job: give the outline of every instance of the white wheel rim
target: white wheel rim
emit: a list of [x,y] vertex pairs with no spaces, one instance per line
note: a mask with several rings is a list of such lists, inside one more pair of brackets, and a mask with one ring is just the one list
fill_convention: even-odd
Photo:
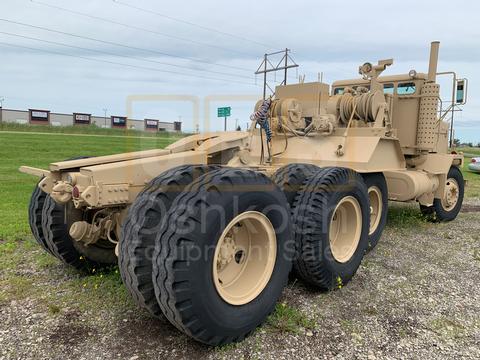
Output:
[[369,235],[373,234],[377,229],[381,219],[383,210],[383,200],[381,190],[377,186],[373,186],[368,189],[369,200],[370,202],[370,222]]
[[457,181],[453,178],[448,178],[446,182],[444,196],[441,202],[443,207],[446,211],[450,211],[451,210],[457,205],[459,198],[459,186]]
[[360,240],[362,227],[362,215],[360,205],[357,199],[352,196],[346,196],[338,203],[333,213],[330,221],[329,234],[330,247],[332,254],[336,261],[343,263],[348,262],[356,251]]
[[213,259],[213,278],[216,290],[222,299],[232,305],[243,305],[255,299],[264,289],[270,280],[275,265],[277,250],[277,244],[275,230],[269,219],[263,213],[256,211],[248,211],[240,214],[230,221],[221,235],[217,243]]

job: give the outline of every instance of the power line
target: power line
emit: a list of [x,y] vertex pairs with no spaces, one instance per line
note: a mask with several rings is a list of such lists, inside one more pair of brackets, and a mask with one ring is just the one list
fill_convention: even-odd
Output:
[[72,37],[79,38],[104,44],[116,46],[126,48],[132,50],[140,51],[157,54],[164,56],[182,59],[217,66],[235,69],[240,70],[249,71],[248,69],[212,62],[205,60],[171,54],[155,50],[148,49],[131,46],[114,42],[99,39],[75,34],[67,32],[52,29],[40,26],[19,22],[2,18],[0,18],[0,21],[23,26],[27,27],[64,35]]
[[[0,34],[32,40],[50,44],[58,45],[62,46],[81,50],[86,51],[94,52],[106,55],[125,58],[141,61],[154,63],[192,70],[190,67],[174,64],[167,63],[159,61],[132,56],[113,53],[100,50],[86,48],[53,41],[36,38],[18,34],[0,31]],[[202,71],[222,75],[247,79],[253,80],[251,77],[215,71],[203,69],[195,69],[195,71]]]
[[222,35],[227,36],[248,42],[261,46],[268,49],[272,49],[271,44],[265,44],[261,42],[254,40],[249,39],[244,37],[229,33],[219,30],[201,25],[188,21],[157,12],[153,10],[143,8],[132,5],[119,0],[112,0],[114,3],[143,12],[152,14],[177,22],[202,29],[210,32],[214,32]]
[[153,71],[178,75],[194,77],[203,79],[219,81],[232,83],[232,82],[241,84],[252,85],[256,84],[238,81],[234,80],[218,78],[204,76],[193,74],[189,74],[167,70],[163,70],[159,69],[122,63],[112,61],[93,58],[86,57],[82,56],[63,53],[49,50],[41,49],[18,45],[2,42],[0,42],[0,45],[8,46],[18,48],[26,49],[34,51],[47,53],[64,56],[87,60],[90,61],[99,62],[122,66],[132,68]]
[[244,55],[250,55],[243,52],[232,49],[226,48],[216,45],[205,43],[199,42],[194,40],[160,32],[141,27],[136,26],[101,17],[77,11],[35,0],[30,0],[32,3],[51,8],[61,11],[97,20],[121,26],[132,29],[166,37],[195,44],[197,45],[219,49],[225,51],[239,54]]

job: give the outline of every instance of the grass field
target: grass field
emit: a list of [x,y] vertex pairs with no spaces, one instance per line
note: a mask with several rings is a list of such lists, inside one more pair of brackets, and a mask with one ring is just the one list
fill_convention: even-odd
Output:
[[19,166],[24,165],[43,168],[47,168],[48,164],[52,162],[78,156],[95,156],[158,148],[162,148],[173,142],[176,138],[148,137],[137,138],[127,137],[96,136],[54,135],[46,135],[32,134],[27,132],[21,133],[6,133],[0,132],[0,155],[1,159],[0,166],[0,196],[2,200],[0,204],[0,217],[1,221],[0,238],[5,240],[23,238],[30,232],[27,221],[27,205],[33,188],[38,179],[18,171]]
[[[18,166],[25,165],[45,168],[51,162],[78,156],[94,156],[164,147],[174,141],[175,137],[124,137],[117,133],[94,133],[101,136],[78,136],[70,134],[37,134],[9,128],[4,130],[21,132],[9,133],[0,131],[0,285],[0,335],[0,357],[13,358],[46,357],[45,353],[52,350],[52,357],[59,356],[65,351],[83,357],[84,352],[89,352],[91,358],[131,357],[135,354],[156,354],[145,356],[162,357],[160,352],[180,358],[212,356],[221,358],[240,353],[253,353],[252,358],[262,358],[262,353],[273,353],[279,336],[286,344],[293,338],[302,339],[294,348],[302,350],[304,343],[322,335],[321,327],[326,326],[341,336],[351,333],[345,343],[331,344],[345,350],[359,341],[359,333],[366,337],[375,324],[361,331],[362,323],[353,312],[346,317],[341,315],[352,311],[349,296],[365,306],[365,312],[358,315],[382,318],[382,310],[371,306],[389,306],[391,312],[402,309],[403,303],[395,303],[399,297],[398,291],[405,291],[410,296],[429,288],[422,285],[423,276],[442,275],[437,268],[423,267],[425,274],[412,271],[417,265],[409,262],[423,257],[426,249],[431,249],[430,234],[436,239],[445,234],[461,256],[479,256],[478,239],[454,233],[449,224],[436,225],[426,222],[420,215],[417,206],[394,206],[390,209],[384,243],[380,244],[373,255],[364,261],[358,280],[341,291],[330,294],[316,294],[300,285],[289,285],[282,301],[264,327],[242,345],[235,345],[211,351],[181,336],[164,320],[154,320],[135,306],[127,294],[116,269],[86,276],[64,267],[56,260],[42,251],[33,241],[27,221],[27,208],[30,195],[36,182],[35,178],[18,172]],[[444,328],[455,341],[467,341],[470,333],[468,313],[460,320],[446,316],[430,318],[430,304],[425,304],[425,328],[435,332],[427,338],[443,336]],[[480,175],[469,173],[464,170],[465,178],[469,180],[468,197],[480,197]],[[454,258],[446,256],[439,245],[437,262],[455,269]],[[463,215],[456,226],[463,230],[476,215]],[[410,339],[408,321],[401,325],[400,338]],[[389,284],[388,276],[396,275],[404,288]],[[367,298],[374,295],[368,288],[379,288],[382,296]],[[328,339],[322,339],[322,345],[314,345],[316,350],[330,344]],[[38,338],[44,339],[29,346],[20,345]],[[14,329],[6,344],[2,343],[10,329]],[[479,149],[463,149],[466,153],[475,154]],[[465,281],[475,272],[467,271]],[[464,238],[472,248],[465,248]],[[184,350],[183,356],[178,355],[179,348]],[[33,326],[29,319],[36,315]],[[441,292],[444,285],[440,282],[438,287]],[[385,341],[386,334],[377,336]],[[434,300],[445,300],[441,295]],[[404,261],[400,266],[394,261]],[[97,339],[86,342],[92,336]],[[457,293],[468,290],[460,288]],[[405,244],[407,238],[412,245]],[[421,301],[414,297],[412,301]]]
[[472,156],[480,156],[480,148],[459,148],[458,151],[462,151],[465,155],[465,160],[464,165],[462,171],[465,179],[468,183],[466,190],[466,196],[471,197],[480,197],[480,173],[475,173],[468,171],[467,167],[471,160]]

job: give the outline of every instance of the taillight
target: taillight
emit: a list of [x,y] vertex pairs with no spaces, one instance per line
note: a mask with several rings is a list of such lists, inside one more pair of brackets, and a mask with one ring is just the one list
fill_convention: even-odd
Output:
[[476,163],[476,159],[474,158],[472,158],[471,161],[471,163]]
[[78,199],[80,195],[80,192],[77,186],[74,186],[72,190],[72,194],[73,198]]

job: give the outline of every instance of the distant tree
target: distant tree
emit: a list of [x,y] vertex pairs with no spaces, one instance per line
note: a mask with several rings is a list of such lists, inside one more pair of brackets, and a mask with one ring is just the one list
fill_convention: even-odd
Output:
[[469,142],[465,144],[469,147],[473,147],[473,143],[471,142]]
[[460,144],[460,140],[455,138],[453,142],[454,142],[454,146],[459,146]]
[[236,129],[236,131],[241,131],[241,128],[239,124]]

